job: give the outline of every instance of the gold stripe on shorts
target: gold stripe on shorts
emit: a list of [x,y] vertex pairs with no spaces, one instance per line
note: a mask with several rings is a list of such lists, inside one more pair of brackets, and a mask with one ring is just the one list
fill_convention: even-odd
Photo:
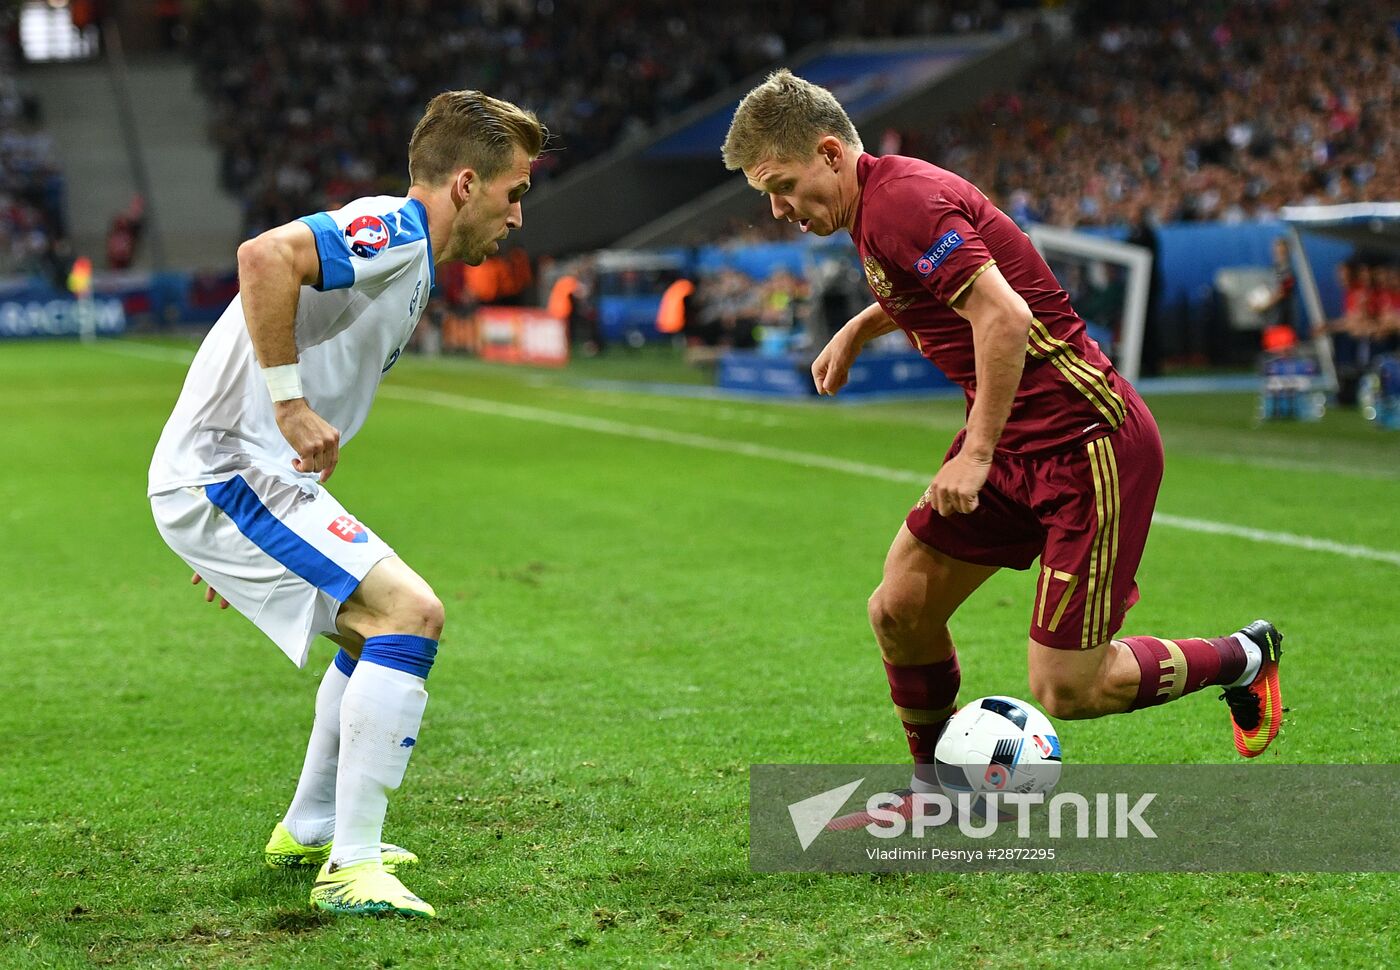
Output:
[[1107,639],[1111,618],[1113,576],[1118,549],[1118,524],[1120,504],[1119,477],[1111,436],[1092,441],[1086,448],[1094,483],[1097,527],[1091,552],[1081,647],[1086,650],[1096,647]]

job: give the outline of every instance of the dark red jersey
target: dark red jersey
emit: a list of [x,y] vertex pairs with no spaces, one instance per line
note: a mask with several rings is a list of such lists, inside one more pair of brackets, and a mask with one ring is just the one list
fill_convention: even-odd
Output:
[[918,351],[964,389],[970,410],[977,391],[972,326],[951,308],[975,281],[992,264],[1031,308],[1033,319],[1023,377],[997,448],[1014,454],[1053,451],[1099,439],[1124,423],[1123,379],[1091,338],[1054,275],[1024,233],[965,178],[921,160],[898,156],[874,157],[865,153],[857,162],[861,196],[852,234],[870,286],[881,305],[909,337]]

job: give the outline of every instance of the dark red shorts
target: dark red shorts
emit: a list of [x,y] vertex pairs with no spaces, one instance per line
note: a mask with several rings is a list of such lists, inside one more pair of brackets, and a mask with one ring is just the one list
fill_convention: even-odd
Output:
[[[1036,641],[1060,649],[1090,649],[1110,639],[1121,627],[1126,612],[1139,598],[1135,577],[1146,542],[1163,470],[1162,444],[1155,421],[1140,397],[1126,386],[1122,389],[1128,412],[1124,424],[1110,435],[1066,451],[1049,455],[1019,456],[997,453],[975,512],[943,517],[923,498],[906,517],[906,526],[917,539],[951,557],[978,564],[1027,570],[1039,556],[1041,567],[1029,635]],[[957,435],[944,461],[959,453],[964,435]]]

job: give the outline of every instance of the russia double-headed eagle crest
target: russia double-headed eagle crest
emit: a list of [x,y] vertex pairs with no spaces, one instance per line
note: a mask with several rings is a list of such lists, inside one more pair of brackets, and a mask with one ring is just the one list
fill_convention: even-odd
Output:
[[863,267],[868,284],[876,296],[883,299],[889,297],[892,291],[892,285],[887,277],[881,264],[871,256],[867,255],[863,260]]

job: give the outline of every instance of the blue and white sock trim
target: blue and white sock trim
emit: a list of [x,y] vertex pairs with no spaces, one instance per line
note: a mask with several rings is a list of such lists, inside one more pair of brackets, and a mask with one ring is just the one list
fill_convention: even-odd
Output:
[[342,648],[337,653],[334,658],[334,664],[344,675],[348,677],[352,675],[358,661]]
[[425,680],[433,664],[438,647],[436,640],[405,634],[391,634],[367,638],[359,660],[406,672]]

